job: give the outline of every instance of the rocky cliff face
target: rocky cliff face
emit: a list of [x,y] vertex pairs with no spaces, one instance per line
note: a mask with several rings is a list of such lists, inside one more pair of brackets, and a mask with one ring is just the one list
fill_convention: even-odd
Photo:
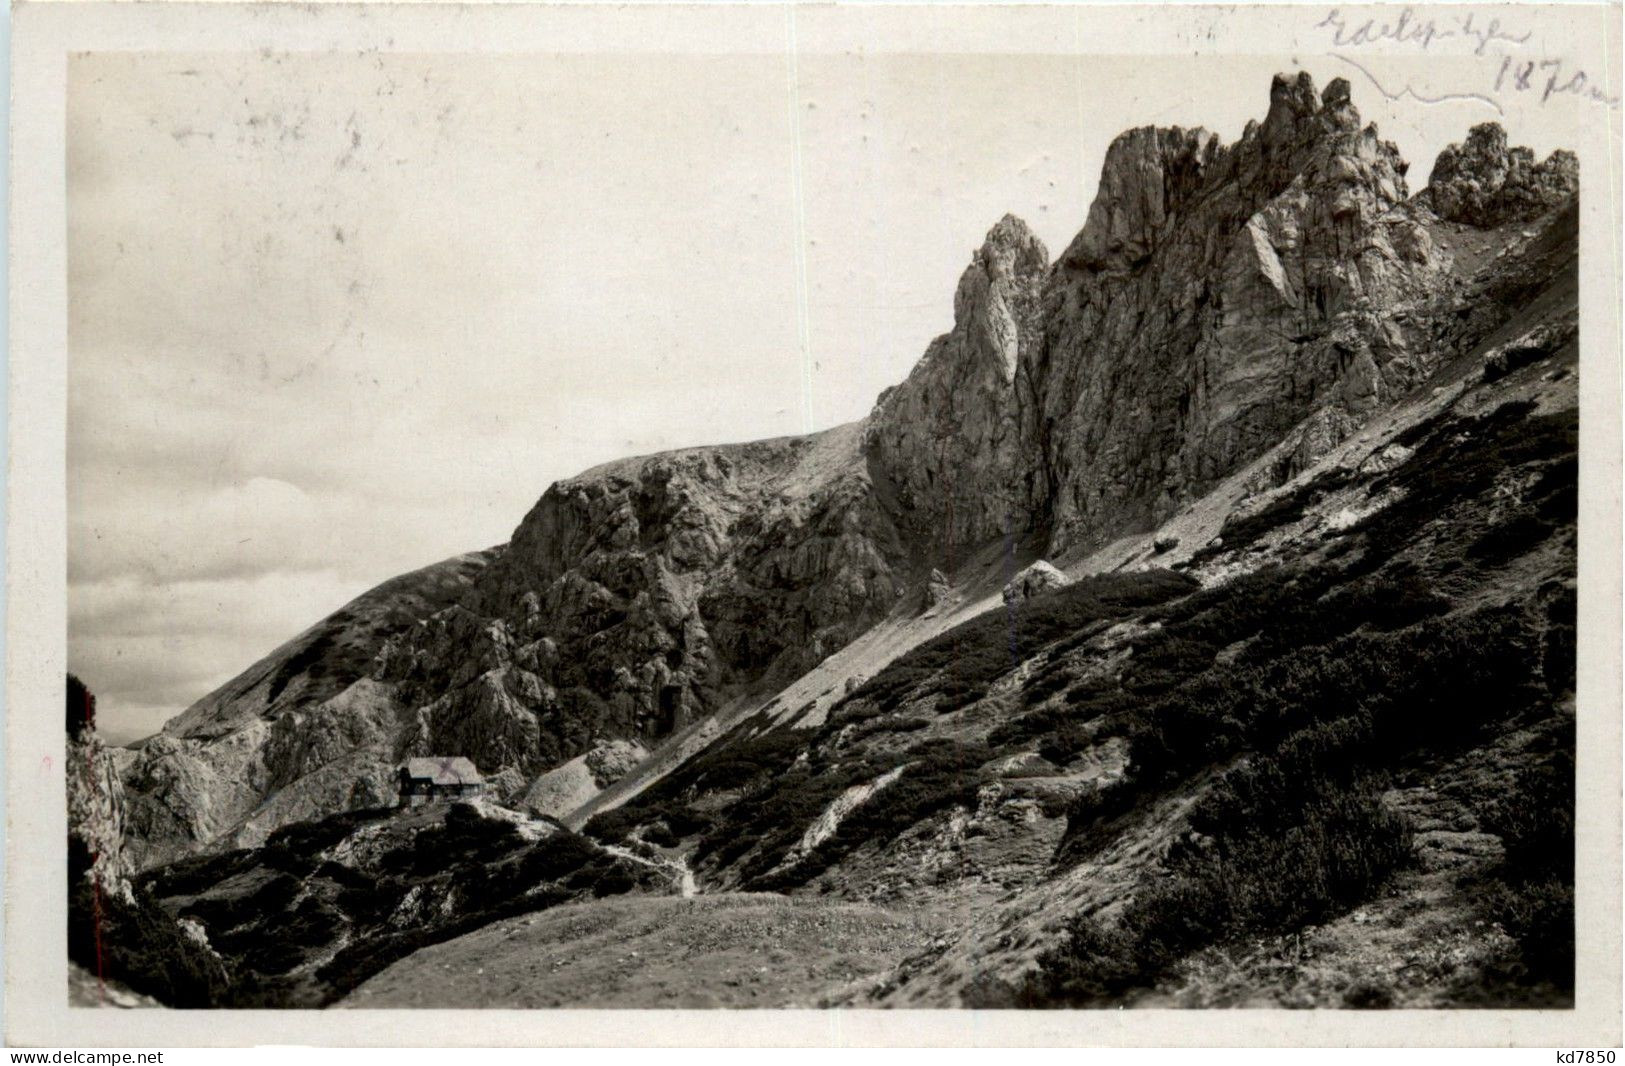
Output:
[[134,879],[134,857],[129,846],[128,804],[119,769],[130,753],[103,745],[94,726],[94,697],[75,676],[67,675],[66,813],[67,817],[67,952],[70,964],[70,998],[80,1006],[164,1005],[187,1008],[212,1005],[229,980],[218,956],[196,936],[197,928],[164,912]]
[[482,552],[460,557],[392,579],[300,634],[165,725],[165,729],[122,756],[126,792],[125,825],[131,859],[139,868],[163,862],[214,843],[258,843],[271,828],[302,818],[385,802],[393,797],[392,766],[407,724],[415,721],[414,708],[396,698],[395,688],[372,679],[378,655],[391,639],[423,625],[465,598],[496,552]]
[[724,709],[750,709],[883,619],[948,597],[960,562],[995,541],[1065,563],[1119,535],[1152,529],[1247,464],[1258,464],[1253,491],[1274,487],[1313,464],[1468,344],[1506,321],[1508,300],[1486,299],[1469,230],[1548,212],[1574,191],[1574,159],[1561,152],[1540,166],[1491,126],[1441,154],[1430,189],[1411,199],[1397,150],[1361,121],[1342,79],[1320,92],[1305,75],[1274,79],[1266,117],[1229,146],[1203,130],[1137,128],[1112,143],[1086,224],[1057,261],[1017,218],[995,224],[958,283],[952,331],[934,341],[907,380],[882,395],[866,421],[806,437],[680,451],[612,463],[550,486],[503,547],[396,579],[305,633],[181,715],[130,759],[128,821],[138,863],[150,864],[211,845],[256,842],[286,822],[389,801],[393,763],[411,754],[466,754],[515,802],[547,771],[620,740],[654,751],[664,739]]
[[960,279],[954,297],[954,328],[934,341],[904,383],[883,393],[868,421],[864,444],[872,472],[899,524],[932,561],[952,571],[959,555],[997,537],[1026,534],[1034,507],[1046,493],[1024,432],[1024,420],[1031,407],[1029,368],[1041,339],[1043,287],[1050,269],[1047,249],[1021,220],[1007,215],[993,228]]
[[1313,417],[1301,463],[1335,444],[1369,413],[1414,383],[1427,368],[1427,355],[1403,324],[1412,304],[1433,299],[1448,263],[1430,239],[1425,209],[1407,200],[1406,165],[1372,125],[1363,125],[1341,78],[1318,95],[1306,74],[1272,83],[1268,115],[1228,147],[1207,131],[1147,127],[1126,132],[1110,146],[1086,225],[1051,270],[1040,268],[1041,248],[1014,219],[999,223],[960,284],[954,331],[934,343],[907,382],[881,399],[869,428],[871,461],[897,489],[897,503],[928,542],[980,543],[997,536],[1036,534],[1054,554],[1155,524]]
[[480,588],[482,609],[509,631],[541,644],[525,660],[546,685],[585,687],[607,701],[618,735],[652,740],[672,733],[741,693],[791,680],[891,610],[906,586],[900,542],[878,502],[857,451],[862,429],[854,424],[809,437],[685,451],[613,463],[552,486],[520,525],[503,559]]

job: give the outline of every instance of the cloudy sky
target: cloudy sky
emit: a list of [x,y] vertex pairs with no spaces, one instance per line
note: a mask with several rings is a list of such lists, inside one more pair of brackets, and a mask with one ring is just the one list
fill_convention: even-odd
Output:
[[[1232,139],[1266,108],[1269,76],[1286,58],[1232,59],[1207,78],[1191,77],[1189,60],[997,56],[478,56],[117,53],[75,56],[68,72],[70,665],[98,692],[104,725],[117,740],[144,735],[285,639],[380,580],[450,555],[502,542],[549,482],[621,454],[802,432],[859,418],[950,322],[953,284],[986,230],[1007,210],[1024,217],[1057,254],[1082,224],[1105,148],[1117,131],[1141,123],[1205,125]],[[1412,160],[1418,186],[1439,147],[1490,115],[1468,103],[1399,110],[1355,83],[1355,101]]]

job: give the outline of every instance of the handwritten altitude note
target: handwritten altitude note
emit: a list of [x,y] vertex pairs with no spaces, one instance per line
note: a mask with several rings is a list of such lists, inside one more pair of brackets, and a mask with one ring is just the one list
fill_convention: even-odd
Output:
[[[1334,7],[1314,27],[1328,36],[1333,56],[1359,71],[1379,92],[1393,100],[1406,97],[1429,104],[1454,99],[1476,101],[1502,114],[1504,102],[1512,95],[1533,94],[1542,105],[1555,97],[1575,96],[1617,109],[1621,100],[1601,76],[1583,69],[1565,57],[1539,54],[1533,29],[1500,16],[1480,13],[1421,15],[1408,6],[1396,13],[1370,17],[1349,15]],[[1482,82],[1426,93],[1408,83],[1392,84],[1377,77],[1359,57],[1360,51],[1393,51],[1395,45],[1425,54],[1450,41],[1464,41],[1472,45],[1471,55],[1484,59]]]

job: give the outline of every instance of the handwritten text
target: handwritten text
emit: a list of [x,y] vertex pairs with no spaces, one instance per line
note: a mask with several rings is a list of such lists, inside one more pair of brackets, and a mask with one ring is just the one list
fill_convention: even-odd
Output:
[[1515,33],[1505,30],[1499,18],[1492,17],[1481,22],[1473,12],[1463,16],[1447,16],[1441,21],[1431,17],[1420,17],[1408,6],[1391,18],[1346,19],[1340,9],[1334,9],[1317,25],[1317,29],[1332,29],[1333,45],[1345,48],[1381,43],[1414,45],[1425,52],[1437,42],[1459,38],[1475,41],[1474,54],[1481,55],[1494,43],[1516,48],[1530,40],[1531,32]]

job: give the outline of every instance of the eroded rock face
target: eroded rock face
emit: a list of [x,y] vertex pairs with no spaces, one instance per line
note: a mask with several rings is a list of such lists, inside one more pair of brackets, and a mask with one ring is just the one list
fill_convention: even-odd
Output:
[[1474,126],[1463,143],[1450,145],[1438,155],[1423,198],[1441,218],[1480,227],[1490,227],[1533,219],[1562,205],[1578,191],[1578,160],[1572,152],[1558,149],[1537,165],[1532,151],[1526,147],[1508,147],[1506,131],[1496,122]]

